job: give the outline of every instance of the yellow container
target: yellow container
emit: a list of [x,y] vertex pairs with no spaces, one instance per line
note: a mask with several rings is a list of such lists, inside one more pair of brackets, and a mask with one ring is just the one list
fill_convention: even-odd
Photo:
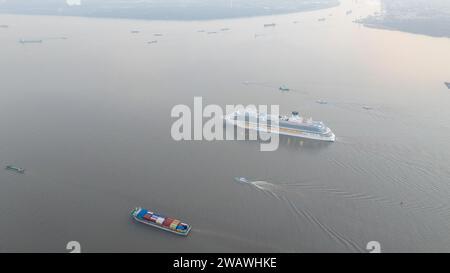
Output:
[[179,220],[174,220],[170,225],[170,229],[171,229],[175,230],[178,225],[180,222]]

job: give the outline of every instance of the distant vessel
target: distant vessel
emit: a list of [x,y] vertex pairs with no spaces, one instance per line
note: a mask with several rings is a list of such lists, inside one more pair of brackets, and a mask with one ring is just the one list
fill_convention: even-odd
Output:
[[[236,111],[224,117],[225,121],[230,124],[232,124],[241,128],[254,130],[269,133],[279,133],[280,135],[284,135],[302,138],[326,141],[335,142],[335,135],[322,121],[314,121],[311,119],[306,119],[300,116],[298,112],[294,111],[290,117],[286,116],[279,116],[279,117],[262,113],[247,111],[242,112]],[[263,121],[259,123],[256,121]]]
[[45,39],[47,40],[67,40],[68,38],[69,37],[62,36],[60,37],[51,37]]
[[153,44],[159,42],[157,40],[154,40],[146,42],[149,44]]
[[138,30],[131,30],[130,33],[135,34],[137,34],[141,32]]
[[362,108],[366,110],[372,110],[373,108],[369,106],[363,106]]
[[445,84],[450,90],[450,82],[445,82]]
[[27,40],[21,39],[20,38],[19,43],[23,44],[32,43],[41,43],[44,41],[42,40]]
[[318,21],[321,22],[325,21],[327,19],[325,18],[319,18]]
[[4,168],[7,170],[15,171],[15,172],[23,174],[24,172],[25,174],[25,169],[23,168],[17,167],[12,165],[8,165]]
[[267,23],[269,24],[264,24],[264,27],[274,27],[277,25],[274,23]]
[[290,88],[285,85],[283,85],[279,87],[279,90],[282,91],[290,91]]
[[328,104],[328,102],[324,100],[317,100],[316,103],[324,105],[324,104]]
[[247,178],[243,177],[235,177],[234,180],[241,183],[248,183],[250,182]]
[[187,236],[191,230],[191,226],[185,223],[183,223],[179,220],[163,216],[137,206],[131,213],[132,217],[138,222],[158,228],[178,235]]

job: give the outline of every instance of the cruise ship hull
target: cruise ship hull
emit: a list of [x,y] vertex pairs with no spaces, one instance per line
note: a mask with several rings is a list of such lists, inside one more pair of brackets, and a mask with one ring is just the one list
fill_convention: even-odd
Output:
[[300,138],[332,142],[336,140],[335,134],[330,131],[329,135],[324,135],[311,133],[298,130],[280,127],[276,127],[268,128],[261,124],[258,128],[258,124],[248,122],[239,120],[234,120],[232,114],[224,117],[225,122],[244,129],[247,129],[266,133],[282,135]]

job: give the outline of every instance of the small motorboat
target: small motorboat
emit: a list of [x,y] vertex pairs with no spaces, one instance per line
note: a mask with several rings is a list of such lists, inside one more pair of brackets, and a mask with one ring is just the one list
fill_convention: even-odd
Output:
[[23,174],[25,173],[25,169],[23,168],[17,167],[12,165],[8,165],[4,168],[7,170],[13,171],[18,173]]
[[290,88],[285,85],[283,85],[279,87],[280,92],[281,91],[285,91],[284,92],[290,91]]
[[247,178],[243,177],[235,177],[234,180],[241,183],[248,183],[250,182]]

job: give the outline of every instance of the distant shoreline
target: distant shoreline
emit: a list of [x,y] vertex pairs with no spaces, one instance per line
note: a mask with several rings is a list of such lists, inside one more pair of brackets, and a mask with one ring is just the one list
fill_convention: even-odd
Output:
[[398,31],[415,34],[423,35],[440,38],[450,38],[450,3],[446,5],[443,3],[437,1],[427,0],[418,0],[414,2],[409,2],[405,0],[379,0],[381,4],[382,10],[378,13],[356,21],[357,22],[367,27],[387,30]]
[[[392,31],[396,31],[413,34],[420,35],[437,38],[450,38],[450,32],[446,31],[441,31],[434,29],[431,31],[422,30],[421,28],[414,28],[414,26],[402,26],[402,21],[394,22],[389,22],[387,23],[383,21],[376,22],[370,21],[366,21],[366,19],[362,19],[362,20],[355,22],[361,24],[366,27],[376,29],[387,30]],[[424,27],[426,26],[422,26],[422,28]]]
[[276,7],[271,8],[258,6],[242,8],[198,7],[160,7],[141,9],[136,7],[125,9],[120,9],[116,7],[108,10],[96,9],[79,10],[65,9],[57,11],[51,9],[22,9],[16,10],[9,8],[0,8],[0,15],[30,15],[53,16],[67,16],[89,18],[124,19],[156,21],[202,21],[232,19],[247,18],[288,14],[313,11],[332,8],[340,5],[340,0],[330,0],[323,3],[313,3],[306,5],[302,5],[282,8]]

